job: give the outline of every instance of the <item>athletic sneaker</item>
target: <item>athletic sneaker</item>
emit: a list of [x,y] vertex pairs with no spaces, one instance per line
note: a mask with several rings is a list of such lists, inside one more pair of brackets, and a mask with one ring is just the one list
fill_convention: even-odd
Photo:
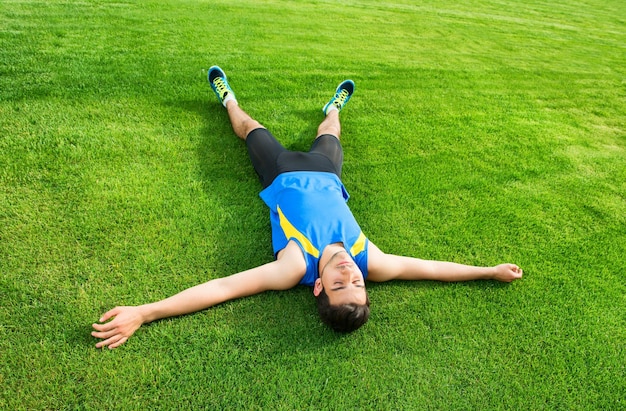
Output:
[[355,88],[355,83],[351,80],[345,80],[336,88],[336,93],[330,100],[323,108],[323,111],[326,115],[330,112],[329,108],[333,107],[340,111],[347,103],[351,97],[353,93]]
[[220,67],[216,66],[212,66],[208,72],[208,80],[213,90],[218,98],[220,102],[225,108],[227,102],[231,100],[236,100],[235,94],[230,87],[228,83],[227,78],[224,72]]

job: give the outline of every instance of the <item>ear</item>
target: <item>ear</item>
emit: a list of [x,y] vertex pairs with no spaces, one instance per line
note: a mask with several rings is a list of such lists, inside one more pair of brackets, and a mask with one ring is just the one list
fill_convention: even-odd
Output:
[[317,278],[314,285],[313,292],[315,297],[318,297],[323,289],[323,287],[322,282],[320,278]]

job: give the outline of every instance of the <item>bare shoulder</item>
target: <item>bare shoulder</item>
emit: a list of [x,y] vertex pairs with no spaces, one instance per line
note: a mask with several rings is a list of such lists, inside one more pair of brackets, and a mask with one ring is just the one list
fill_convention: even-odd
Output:
[[277,260],[279,261],[284,259],[289,261],[293,263],[300,261],[303,269],[306,270],[306,264],[303,252],[300,248],[295,241],[292,240],[288,242],[287,246],[277,253]]
[[293,241],[289,241],[286,247],[277,254],[276,266],[283,276],[288,277],[291,281],[295,281],[294,286],[303,278],[306,272],[306,263],[303,252],[297,244]]
[[368,280],[376,282],[381,282],[390,280],[388,272],[389,270],[389,264],[388,260],[387,255],[383,252],[373,243],[369,240],[368,247]]

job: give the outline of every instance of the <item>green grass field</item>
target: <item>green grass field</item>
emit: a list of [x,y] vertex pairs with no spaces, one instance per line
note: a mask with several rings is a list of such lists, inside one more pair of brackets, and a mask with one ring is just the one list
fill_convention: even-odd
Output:
[[[544,1],[535,0],[351,1],[110,1],[4,0],[0,5],[0,409],[268,409],[431,409],[626,410],[626,10],[620,0]],[[353,335],[336,335],[319,322],[310,290],[304,287],[229,302],[205,311],[144,326],[118,350],[97,350],[90,326],[110,307],[153,302],[193,285],[272,261],[269,221],[244,145],[232,135],[226,114],[206,83],[206,70],[215,63],[225,69],[242,107],[264,124],[290,149],[307,149],[323,116],[321,108],[341,79],[353,78],[358,90],[343,113],[344,181],[351,195],[350,206],[365,232],[383,251],[482,266],[514,261],[526,271],[523,279],[509,285],[487,282],[450,284],[401,282],[370,285],[371,321]]]

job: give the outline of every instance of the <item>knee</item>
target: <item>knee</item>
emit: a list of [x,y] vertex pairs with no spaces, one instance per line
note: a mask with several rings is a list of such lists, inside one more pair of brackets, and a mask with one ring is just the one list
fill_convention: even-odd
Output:
[[244,126],[245,134],[246,136],[251,132],[257,129],[262,128],[266,128],[257,121],[253,120],[252,121],[246,122]]
[[319,127],[318,130],[317,137],[319,137],[323,135],[331,135],[337,137],[335,138],[340,138],[340,128],[336,127]]
[[246,120],[241,122],[239,127],[235,127],[235,130],[241,139],[242,137],[244,140],[251,131],[261,128],[266,128],[256,120],[250,119]]

